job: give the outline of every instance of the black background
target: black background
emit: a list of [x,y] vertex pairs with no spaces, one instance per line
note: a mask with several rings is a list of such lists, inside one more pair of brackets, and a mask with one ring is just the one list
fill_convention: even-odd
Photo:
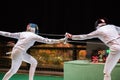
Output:
[[[25,31],[26,29],[26,25],[31,22],[34,23],[38,24],[40,33],[55,34],[63,34],[66,32],[68,32],[72,34],[83,34],[88,33],[94,30],[95,29],[94,26],[95,21],[100,17],[104,17],[108,18],[109,22],[118,26],[120,26],[120,9],[119,2],[114,1],[116,0],[109,1],[111,0],[95,0],[97,1],[91,0],[27,0],[17,0],[13,1],[9,0],[7,1],[1,2],[0,9],[0,30],[3,31],[14,32]],[[0,40],[2,41],[3,36]]]

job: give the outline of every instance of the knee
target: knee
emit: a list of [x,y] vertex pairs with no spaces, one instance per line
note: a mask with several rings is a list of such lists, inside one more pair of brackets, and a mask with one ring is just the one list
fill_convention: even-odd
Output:
[[36,67],[38,63],[37,60],[34,60],[31,64],[31,66]]
[[104,73],[105,78],[106,77],[110,77],[111,74],[109,73]]
[[119,45],[115,45],[110,47],[111,53],[111,54],[115,54],[120,52],[120,46]]

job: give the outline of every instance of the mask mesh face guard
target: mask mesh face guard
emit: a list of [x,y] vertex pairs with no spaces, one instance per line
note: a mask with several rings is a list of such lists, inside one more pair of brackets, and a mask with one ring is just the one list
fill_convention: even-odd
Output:
[[98,25],[98,24],[103,23],[104,23],[108,24],[108,20],[105,18],[102,18],[98,19],[95,23],[95,27],[99,26]]
[[34,34],[38,34],[39,28],[38,30],[38,25],[33,23],[30,23],[28,24],[32,32],[33,31],[36,33]]

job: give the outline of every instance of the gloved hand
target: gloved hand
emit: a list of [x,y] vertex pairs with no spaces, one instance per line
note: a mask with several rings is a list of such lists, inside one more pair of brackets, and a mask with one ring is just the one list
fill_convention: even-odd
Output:
[[70,38],[72,38],[72,34],[68,33],[65,33],[65,37],[68,38],[72,39]]

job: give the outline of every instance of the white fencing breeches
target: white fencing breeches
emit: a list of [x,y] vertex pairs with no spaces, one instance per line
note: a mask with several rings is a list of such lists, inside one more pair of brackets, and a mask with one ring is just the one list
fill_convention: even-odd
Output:
[[30,55],[26,53],[24,53],[26,52],[18,48],[14,49],[13,49],[11,56],[12,58],[12,62],[10,70],[6,73],[2,80],[9,80],[18,70],[22,63],[22,61],[24,61],[30,64],[31,64],[30,69],[29,76],[29,80],[33,80],[34,73],[37,65],[37,62],[35,58],[34,58]]
[[117,63],[120,58],[120,45],[111,45],[110,48],[110,52],[106,60],[106,62],[104,68],[104,80],[111,80],[111,73]]

